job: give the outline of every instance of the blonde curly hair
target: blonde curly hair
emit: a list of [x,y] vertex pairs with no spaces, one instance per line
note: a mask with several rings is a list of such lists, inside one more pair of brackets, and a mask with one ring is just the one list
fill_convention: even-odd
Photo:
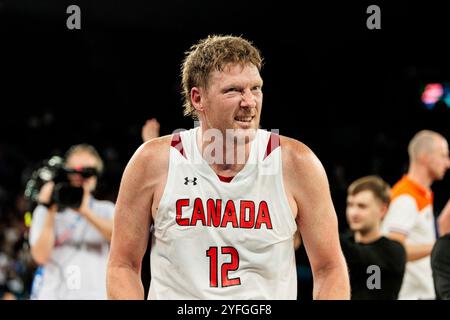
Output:
[[234,36],[211,35],[206,38],[201,40],[190,48],[190,50],[186,52],[186,56],[182,64],[181,70],[184,104],[184,116],[190,116],[194,119],[199,119],[196,111],[190,100],[190,92],[193,87],[198,87],[207,88],[210,74],[213,70],[221,71],[228,63],[232,63],[244,65],[251,64],[255,65],[260,72],[262,66],[263,60],[259,51],[251,42],[241,37]]

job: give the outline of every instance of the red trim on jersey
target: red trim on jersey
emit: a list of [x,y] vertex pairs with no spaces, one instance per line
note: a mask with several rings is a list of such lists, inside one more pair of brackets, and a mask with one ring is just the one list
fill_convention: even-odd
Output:
[[271,152],[280,146],[280,137],[278,134],[272,133],[271,133],[267,146],[265,154],[263,160],[270,155]]
[[187,159],[185,154],[184,151],[182,142],[181,138],[180,133],[176,132],[178,133],[174,133],[171,142],[171,147],[173,147],[178,150],[181,154],[181,155]]
[[234,177],[234,176],[229,177],[225,177],[218,174],[216,175],[219,177],[220,181],[228,183],[231,182]]

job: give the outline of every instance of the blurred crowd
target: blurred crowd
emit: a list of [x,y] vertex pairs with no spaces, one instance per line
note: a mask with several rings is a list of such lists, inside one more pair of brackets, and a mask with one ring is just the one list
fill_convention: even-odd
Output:
[[24,217],[26,209],[25,198],[21,195],[17,195],[12,204],[6,206],[2,203],[0,218],[0,296],[4,299],[28,299],[33,275],[36,266],[31,257],[28,242],[28,232]]

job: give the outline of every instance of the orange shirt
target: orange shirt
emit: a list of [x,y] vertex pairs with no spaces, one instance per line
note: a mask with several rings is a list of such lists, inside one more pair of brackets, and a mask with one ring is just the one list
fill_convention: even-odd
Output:
[[412,196],[416,202],[418,209],[419,213],[423,212],[423,209],[429,205],[433,206],[432,205],[433,201],[433,192],[423,187],[412,180],[406,175],[404,175],[401,180],[396,183],[392,189],[391,194],[391,201],[393,201],[400,196],[406,194]]

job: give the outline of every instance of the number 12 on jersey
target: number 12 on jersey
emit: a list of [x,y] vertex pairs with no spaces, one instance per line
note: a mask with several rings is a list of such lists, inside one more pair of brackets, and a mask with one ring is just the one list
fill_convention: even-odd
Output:
[[[231,261],[227,263],[223,263],[221,266],[221,271],[220,275],[221,279],[221,287],[225,287],[237,285],[241,284],[240,277],[230,279],[228,276],[228,271],[236,271],[239,267],[239,255],[237,250],[233,247],[221,247],[221,255],[231,255]],[[219,287],[218,280],[218,247],[210,247],[206,252],[206,256],[210,258],[210,266],[209,270],[210,280],[210,287]]]

